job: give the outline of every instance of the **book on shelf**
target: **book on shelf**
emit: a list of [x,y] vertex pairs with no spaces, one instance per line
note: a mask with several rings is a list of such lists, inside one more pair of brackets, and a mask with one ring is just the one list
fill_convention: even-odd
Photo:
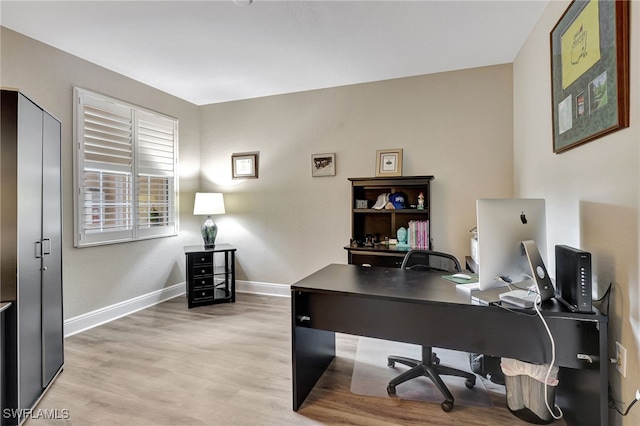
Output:
[[429,249],[429,220],[413,220],[408,222],[408,242],[409,246],[413,249]]

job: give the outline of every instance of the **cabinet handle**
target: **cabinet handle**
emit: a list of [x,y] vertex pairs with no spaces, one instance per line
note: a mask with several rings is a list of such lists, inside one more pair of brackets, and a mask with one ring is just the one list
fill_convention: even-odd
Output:
[[44,239],[43,240],[43,255],[50,255],[51,253],[51,240],[50,238],[46,238]]
[[35,257],[38,258],[42,258],[43,254],[42,247],[42,243],[39,241],[35,243]]

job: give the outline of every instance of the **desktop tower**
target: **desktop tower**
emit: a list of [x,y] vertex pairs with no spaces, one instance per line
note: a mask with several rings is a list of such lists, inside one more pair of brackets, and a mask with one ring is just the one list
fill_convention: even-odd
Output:
[[592,286],[591,253],[564,245],[555,245],[556,272],[556,298],[574,312],[592,312]]

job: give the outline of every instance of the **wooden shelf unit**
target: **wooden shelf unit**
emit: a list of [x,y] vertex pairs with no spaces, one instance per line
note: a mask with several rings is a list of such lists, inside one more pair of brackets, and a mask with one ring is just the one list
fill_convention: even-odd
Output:
[[[413,176],[409,177],[362,178],[349,178],[352,184],[351,199],[351,212],[352,224],[351,241],[363,243],[368,235],[372,235],[379,244],[373,247],[355,246],[350,245],[343,247],[348,251],[349,263],[356,264],[365,264],[373,266],[399,266],[408,248],[398,248],[394,245],[384,246],[385,238],[395,239],[398,228],[403,227],[408,228],[409,221],[416,220],[429,220],[429,236],[431,223],[430,218],[431,205],[430,200],[430,184],[434,176]],[[380,194],[401,192],[406,195],[407,208],[403,209],[378,210],[372,208]],[[424,210],[419,210],[415,207],[418,203],[418,195],[422,192],[424,196]],[[367,200],[367,208],[359,208],[356,200]]]

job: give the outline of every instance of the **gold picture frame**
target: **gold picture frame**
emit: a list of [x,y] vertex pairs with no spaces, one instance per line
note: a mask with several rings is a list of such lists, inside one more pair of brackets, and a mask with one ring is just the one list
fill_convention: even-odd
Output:
[[388,149],[384,150],[376,150],[376,177],[389,177],[402,176],[403,150],[401,149]]

